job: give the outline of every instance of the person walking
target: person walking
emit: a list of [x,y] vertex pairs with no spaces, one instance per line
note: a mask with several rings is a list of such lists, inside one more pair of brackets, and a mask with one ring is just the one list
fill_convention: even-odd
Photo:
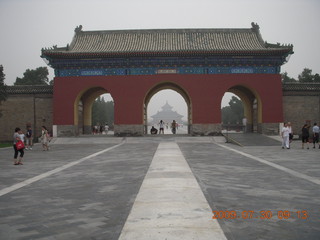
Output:
[[42,126],[41,142],[43,147],[43,151],[48,151],[49,149],[48,142],[49,144],[49,136],[47,128],[44,126]]
[[171,124],[171,129],[173,134],[176,134],[176,127],[177,125],[175,120],[173,120],[173,122]]
[[104,128],[105,134],[108,134],[109,128],[108,122],[107,124],[106,122]]
[[284,125],[281,132],[282,142],[282,149],[286,148],[289,149],[290,149],[289,140],[289,131],[290,131],[288,127],[287,123],[284,123]]
[[314,123],[313,130],[312,128],[313,134],[313,148],[315,148],[315,144],[317,143],[320,150],[319,137],[319,133],[320,129],[319,131],[319,126],[317,126],[317,123]]
[[243,129],[243,133],[246,133],[247,131],[247,119],[245,115],[242,120]]
[[160,133],[164,134],[164,128],[165,122],[164,124],[163,120],[160,120],[159,125],[159,134],[162,134]]
[[309,127],[311,127],[307,124],[304,124],[303,128],[302,126],[302,149],[304,149],[304,145],[306,142],[307,148],[308,150],[309,148]]
[[26,137],[26,150],[30,149],[31,150],[32,150],[33,142],[33,135],[32,128],[30,126],[27,128]]
[[293,139],[293,131],[292,127],[291,122],[288,122],[287,125],[288,125],[289,133],[289,143],[291,143]]
[[21,129],[20,129],[18,133],[19,133],[20,140],[25,144],[25,135]]
[[[21,130],[21,129],[17,127],[15,130],[13,137],[13,141],[14,155],[14,165],[23,165],[22,160],[23,160],[24,152],[24,148],[19,148],[18,150],[17,144],[19,141],[23,141],[22,140],[19,133]],[[19,160],[18,158],[18,154],[20,153]]]

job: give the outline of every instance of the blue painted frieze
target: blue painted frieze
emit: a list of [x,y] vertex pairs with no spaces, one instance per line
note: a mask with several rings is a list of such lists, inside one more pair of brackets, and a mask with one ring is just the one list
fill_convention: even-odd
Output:
[[189,67],[167,68],[144,67],[138,68],[121,68],[99,69],[61,69],[55,71],[55,75],[60,77],[77,76],[101,76],[124,75],[144,75],[167,74],[252,74],[256,73],[263,74],[276,74],[280,72],[280,67],[268,66],[264,67]]

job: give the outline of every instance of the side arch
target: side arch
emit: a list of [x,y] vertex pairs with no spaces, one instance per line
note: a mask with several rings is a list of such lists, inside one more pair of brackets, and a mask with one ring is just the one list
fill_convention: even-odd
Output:
[[263,104],[260,96],[257,91],[245,85],[236,85],[231,87],[227,90],[227,91],[232,93],[238,96],[241,100],[243,104],[244,110],[244,115],[247,119],[247,129],[251,132],[259,132],[259,125],[261,125],[262,121],[262,114]]
[[91,133],[92,123],[92,106],[96,98],[103,94],[109,93],[105,88],[101,87],[92,87],[84,89],[83,90],[79,92],[74,102],[74,124],[77,128],[78,130],[78,134],[89,134]]

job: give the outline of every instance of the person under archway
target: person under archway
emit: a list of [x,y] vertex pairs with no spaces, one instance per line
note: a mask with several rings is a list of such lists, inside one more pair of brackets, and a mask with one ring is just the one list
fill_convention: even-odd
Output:
[[171,129],[173,134],[176,134],[176,130],[177,124],[175,120],[173,120],[173,122],[171,124]]
[[158,131],[153,125],[150,131],[151,134],[153,135],[157,134]]
[[242,120],[243,129],[243,133],[246,133],[247,131],[247,119],[245,115]]
[[160,133],[164,134],[164,128],[165,122],[164,124],[163,120],[160,120],[159,125],[159,134],[162,134]]

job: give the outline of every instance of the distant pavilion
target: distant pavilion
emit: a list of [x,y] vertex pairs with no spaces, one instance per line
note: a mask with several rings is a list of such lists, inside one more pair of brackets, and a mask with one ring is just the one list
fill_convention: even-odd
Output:
[[172,111],[173,107],[166,102],[166,104],[162,106],[162,110],[151,116],[150,116],[153,120],[152,119],[152,124],[158,124],[160,121],[161,120],[165,122],[166,123],[171,123],[174,119],[177,123],[181,123],[183,122],[182,118],[185,117],[176,112],[178,111]]

